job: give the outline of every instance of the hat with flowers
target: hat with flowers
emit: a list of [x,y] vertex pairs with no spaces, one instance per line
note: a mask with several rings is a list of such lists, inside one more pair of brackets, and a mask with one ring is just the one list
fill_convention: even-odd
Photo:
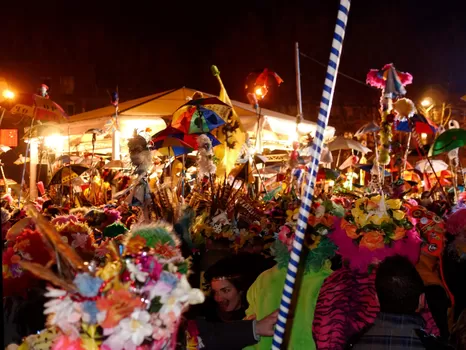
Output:
[[[308,219],[308,224],[305,236],[305,245],[308,251],[306,256],[305,267],[305,271],[318,270],[324,265],[325,261],[335,256],[336,246],[327,236],[335,229],[335,224],[343,214],[343,208],[339,205],[329,200],[315,200],[311,207],[311,213]],[[285,207],[287,207],[286,214],[286,220],[284,224],[280,226],[276,236],[276,240],[272,248],[272,252],[280,269],[286,267],[288,263],[296,229],[300,203],[298,199],[289,198],[283,197]]]
[[134,227],[127,236],[120,250],[115,247],[103,266],[98,266],[94,262],[81,259],[68,243],[61,241],[60,236],[53,225],[41,219],[39,214],[32,210],[31,214],[37,222],[37,226],[54,248],[62,261],[61,278],[40,265],[22,262],[21,266],[52,283],[56,287],[49,287],[46,296],[51,299],[45,304],[45,314],[49,315],[48,326],[59,330],[52,344],[52,350],[65,349],[87,350],[92,349],[112,350],[135,349],[174,349],[179,325],[182,314],[190,305],[203,302],[204,296],[200,290],[191,288],[187,279],[189,264],[181,255],[179,243],[171,227],[163,223]]
[[352,208],[347,211],[338,228],[331,234],[331,239],[338,247],[338,252],[349,264],[352,269],[365,270],[371,265],[376,264],[391,255],[399,254],[407,257],[415,264],[419,257],[419,248],[421,241],[408,213],[401,200],[387,198],[383,195],[378,195],[362,197],[354,201]]

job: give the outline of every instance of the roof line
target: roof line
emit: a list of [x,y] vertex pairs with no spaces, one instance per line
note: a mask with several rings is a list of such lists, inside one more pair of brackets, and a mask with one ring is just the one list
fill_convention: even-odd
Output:
[[160,98],[175,91],[180,90],[180,88],[176,89],[168,90],[159,95],[158,95],[154,97],[153,98],[140,103],[132,106],[123,110],[119,111],[119,113],[123,113],[132,109],[136,107],[138,107],[152,101]]

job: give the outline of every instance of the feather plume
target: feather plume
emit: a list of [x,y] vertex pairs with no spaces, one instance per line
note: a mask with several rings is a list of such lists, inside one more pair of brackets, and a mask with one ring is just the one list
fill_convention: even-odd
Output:
[[26,270],[27,270],[39,278],[47,281],[69,292],[73,292],[76,290],[75,286],[71,283],[60,278],[53,273],[49,268],[37,263],[35,263],[24,261],[19,261],[19,265]]

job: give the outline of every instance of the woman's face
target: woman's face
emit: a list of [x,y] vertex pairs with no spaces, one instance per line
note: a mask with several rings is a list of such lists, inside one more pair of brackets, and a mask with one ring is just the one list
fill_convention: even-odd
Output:
[[211,283],[211,287],[213,294],[215,300],[221,310],[225,312],[229,312],[237,310],[241,307],[242,302],[241,298],[241,294],[233,284],[229,280],[223,279],[225,280],[213,280]]

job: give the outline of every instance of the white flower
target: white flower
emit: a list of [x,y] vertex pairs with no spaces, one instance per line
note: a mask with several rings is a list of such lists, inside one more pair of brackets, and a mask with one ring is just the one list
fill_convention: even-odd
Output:
[[203,293],[198,289],[192,289],[185,275],[183,275],[180,280],[175,289],[168,295],[162,297],[161,301],[163,305],[160,311],[162,313],[167,313],[172,312],[178,316],[180,316],[182,312],[183,308],[185,304],[193,305],[198,304],[204,302],[205,297]]
[[321,205],[317,207],[315,211],[315,216],[316,218],[320,218],[324,216],[326,210],[324,205]]
[[140,282],[145,282],[148,276],[148,273],[146,272],[141,271],[137,266],[130,261],[127,261],[126,265],[129,272],[130,272],[130,276],[133,281],[136,280]]
[[79,334],[78,328],[79,322],[82,317],[82,311],[79,303],[75,302],[68,296],[66,291],[47,287],[48,291],[45,295],[46,297],[53,298],[44,304],[45,309],[44,314],[48,315],[51,314],[50,323],[59,327],[65,332],[75,335]]
[[[112,330],[110,337],[104,342],[113,350],[119,350],[123,349],[128,350],[132,350],[143,343],[146,337],[150,337],[153,333],[153,329],[150,323],[150,314],[146,311],[139,309],[135,309],[129,318],[122,319],[118,326]],[[106,331],[107,334],[111,332]]]

